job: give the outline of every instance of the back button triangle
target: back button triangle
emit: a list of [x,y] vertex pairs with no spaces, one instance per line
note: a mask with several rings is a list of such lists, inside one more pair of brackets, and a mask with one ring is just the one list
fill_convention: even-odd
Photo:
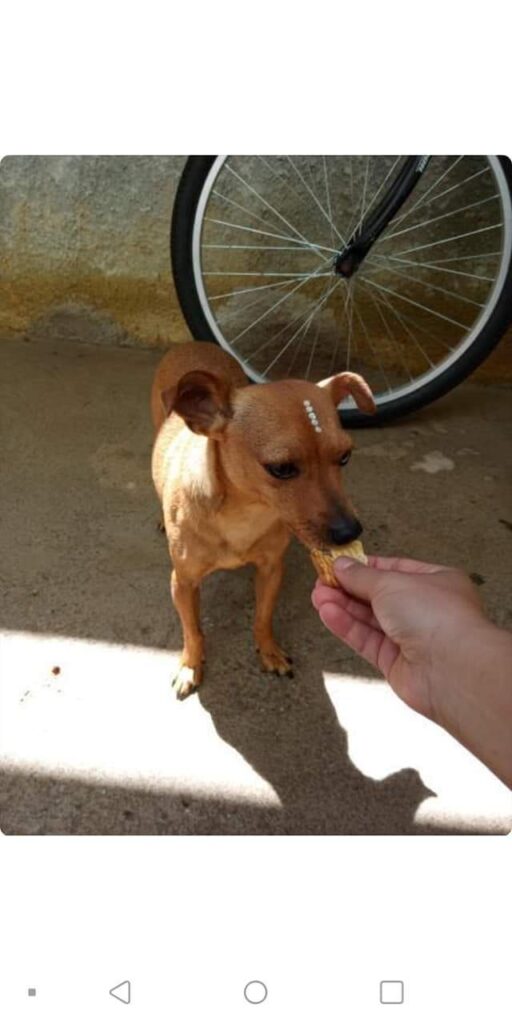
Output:
[[109,994],[118,1000],[125,1004],[130,1004],[131,1000],[131,983],[127,980],[110,989]]

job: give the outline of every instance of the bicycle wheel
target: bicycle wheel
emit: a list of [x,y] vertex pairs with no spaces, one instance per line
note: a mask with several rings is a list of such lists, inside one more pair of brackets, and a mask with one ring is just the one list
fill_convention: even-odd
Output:
[[174,207],[171,234],[172,265],[178,296],[189,327],[195,339],[216,341],[239,360],[250,378],[257,382],[294,376],[316,381],[347,369],[363,374],[373,389],[378,411],[374,419],[362,415],[349,400],[340,407],[344,422],[353,425],[377,423],[415,410],[445,394],[471,373],[496,345],[512,318],[512,173],[509,159],[491,156],[432,156],[419,182],[348,280],[335,270],[341,249],[378,206],[407,157],[190,157],[180,181]]

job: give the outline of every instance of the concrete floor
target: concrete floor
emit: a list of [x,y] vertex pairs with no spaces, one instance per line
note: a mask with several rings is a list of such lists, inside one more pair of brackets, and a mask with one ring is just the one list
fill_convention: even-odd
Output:
[[[47,340],[3,339],[0,345],[1,630],[3,647],[1,821],[4,833],[280,834],[403,833],[505,833],[511,826],[510,794],[494,777],[452,739],[402,705],[384,682],[321,627],[309,603],[314,575],[305,551],[292,546],[276,629],[297,663],[294,681],[261,675],[252,650],[250,629],[253,601],[250,571],[216,574],[204,586],[203,611],[209,654],[207,680],[199,693],[180,705],[169,687],[181,640],[168,592],[169,565],[165,542],[156,529],[157,507],[149,475],[151,436],[147,399],[157,353]],[[350,467],[351,491],[366,523],[366,549],[459,565],[476,575],[491,616],[501,625],[512,627],[510,533],[511,389],[468,383],[430,409],[386,429],[357,432],[358,451]]]

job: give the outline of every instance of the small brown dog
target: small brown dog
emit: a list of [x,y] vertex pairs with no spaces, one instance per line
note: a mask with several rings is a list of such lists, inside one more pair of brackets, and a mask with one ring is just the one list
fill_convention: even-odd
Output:
[[172,562],[171,595],[183,627],[184,643],[180,669],[174,683],[178,697],[184,698],[201,684],[205,646],[199,620],[199,588],[202,578],[217,569],[235,568],[252,562],[256,568],[256,603],[254,635],[263,669],[281,675],[291,672],[291,662],[273,637],[272,616],[283,573],[283,557],[292,533],[309,548],[348,543],[359,535],[362,529],[343,490],[340,468],[350,459],[351,440],[338,421],[337,405],[350,392],[360,409],[372,413],[375,408],[372,393],[362,377],[345,371],[317,385],[299,379],[251,386],[237,361],[214,344],[194,342],[175,346],[162,360],[156,372],[150,401],[156,434],[152,460],[153,480],[163,508],[163,518]]

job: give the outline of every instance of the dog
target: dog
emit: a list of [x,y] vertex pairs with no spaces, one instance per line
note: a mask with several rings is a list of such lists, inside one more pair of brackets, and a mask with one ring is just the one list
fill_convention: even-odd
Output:
[[211,342],[177,344],[163,358],[156,371],[151,392],[151,409],[155,435],[152,458],[152,477],[160,501],[172,565],[171,595],[183,629],[183,649],[179,670],[173,684],[180,700],[197,689],[203,679],[204,639],[200,624],[199,590],[202,579],[217,569],[233,569],[250,563],[256,567],[254,637],[263,670],[281,675],[291,675],[291,660],[275,640],[271,621],[283,574],[283,558],[293,533],[307,548],[346,544],[360,536],[362,527],[344,490],[340,468],[347,464],[353,443],[340,424],[337,407],[344,396],[351,394],[360,409],[371,414],[376,409],[369,385],[359,375],[346,371],[317,384],[297,379],[252,385],[235,359]]

